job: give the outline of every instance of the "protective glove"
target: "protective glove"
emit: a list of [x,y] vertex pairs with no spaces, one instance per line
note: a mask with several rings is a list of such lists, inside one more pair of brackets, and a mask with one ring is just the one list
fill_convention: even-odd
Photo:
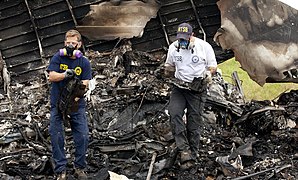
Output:
[[91,94],[94,89],[95,89],[97,81],[96,83],[96,77],[92,79],[91,79],[88,84],[88,89],[86,93],[84,95],[87,101],[90,101],[91,99]]
[[164,73],[164,69],[158,68],[154,71],[155,78],[156,77],[158,79],[162,79],[164,75],[163,71]]
[[202,92],[205,87],[204,80],[202,77],[195,77],[191,83],[190,82],[189,88],[193,91],[198,92]]
[[65,78],[66,79],[73,78],[75,75],[76,74],[74,70],[72,69],[68,69],[64,72]]

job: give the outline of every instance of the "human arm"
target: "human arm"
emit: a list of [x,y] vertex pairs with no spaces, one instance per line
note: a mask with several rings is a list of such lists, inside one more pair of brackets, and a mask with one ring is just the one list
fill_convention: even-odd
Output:
[[174,77],[175,71],[175,65],[174,63],[172,53],[174,49],[175,51],[175,48],[173,44],[171,44],[168,51],[166,61],[164,65],[164,76],[167,77]]
[[174,77],[175,71],[175,66],[173,66],[169,64],[166,63],[164,66],[165,66],[164,71],[164,76],[167,77]]
[[81,97],[85,96],[84,95],[87,91],[89,86],[89,82],[92,78],[92,74],[91,65],[87,58],[86,58],[84,62],[85,65],[83,67],[83,72],[81,76],[81,81],[82,85],[80,90],[82,95]]
[[85,90],[84,90],[86,94],[88,88],[89,82],[89,80],[82,80],[82,82],[85,86]]
[[77,90],[76,96],[77,95],[75,98],[75,101],[77,101],[81,98],[83,98],[85,93],[87,92],[87,88],[89,83],[89,80],[81,80],[81,84]]
[[57,82],[61,81],[65,78],[65,74],[63,73],[59,73],[54,71],[50,71],[49,74],[49,78],[48,78],[50,82]]
[[58,82],[67,78],[71,78],[75,76],[75,71],[72,69],[67,69],[65,72],[61,73],[56,72],[54,71],[50,71],[49,76],[49,81],[52,82]]
[[86,87],[87,89],[89,82],[89,80],[82,80],[82,82]]
[[207,45],[206,49],[207,65],[206,70],[209,71],[212,76],[215,75],[217,68],[217,63],[215,54],[213,49],[211,45],[209,43],[208,46]]
[[75,74],[74,70],[68,68],[68,66],[64,64],[61,64],[61,59],[59,55],[59,54],[56,53],[51,59],[49,65],[47,69],[47,71],[49,74],[48,80],[51,82],[58,82],[64,80],[64,79],[69,77],[73,77]]

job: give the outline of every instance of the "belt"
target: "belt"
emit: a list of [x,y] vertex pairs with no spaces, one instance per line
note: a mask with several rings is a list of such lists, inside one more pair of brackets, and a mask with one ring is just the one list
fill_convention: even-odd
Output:
[[169,82],[178,87],[183,89],[187,89],[190,90],[190,88],[189,88],[191,83],[187,82],[177,79],[171,79]]

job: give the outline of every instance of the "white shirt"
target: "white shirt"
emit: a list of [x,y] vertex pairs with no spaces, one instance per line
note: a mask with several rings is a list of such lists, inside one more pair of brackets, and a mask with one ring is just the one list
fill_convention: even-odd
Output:
[[178,44],[178,40],[172,43],[169,47],[168,53],[167,54],[166,65],[175,66],[175,77],[185,82],[192,82],[195,76],[196,77],[203,77],[204,72],[205,72],[208,67],[216,67],[217,63],[214,51],[211,45],[207,42],[195,37],[191,37],[194,38],[194,42],[193,53],[191,49],[184,49],[180,48],[178,53],[177,47],[175,47],[175,44]]

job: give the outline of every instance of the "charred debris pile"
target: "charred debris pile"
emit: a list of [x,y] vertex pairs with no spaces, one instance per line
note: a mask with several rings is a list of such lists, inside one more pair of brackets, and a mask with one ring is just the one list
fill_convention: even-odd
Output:
[[[182,169],[176,159],[176,153],[174,141],[170,129],[167,108],[171,86],[166,79],[160,79],[156,78],[154,71],[161,66],[165,59],[165,54],[153,54],[132,50],[131,45],[127,42],[109,53],[102,53],[90,51],[86,52],[92,64],[94,78],[91,82],[85,98],[89,101],[87,114],[89,119],[90,141],[88,152],[88,172],[90,179],[109,179],[118,174],[124,179],[231,179],[298,179],[298,173],[298,134],[297,125],[298,119],[298,91],[285,92],[275,101],[258,101],[244,102],[240,86],[228,83],[224,81],[219,73],[213,78],[213,82],[210,86],[206,103],[201,138],[200,159],[194,168]],[[48,131],[49,119],[49,92],[50,84],[46,81],[46,74],[42,74],[38,81],[11,84],[8,91],[1,90],[0,99],[0,179],[54,179],[53,175],[50,143]],[[70,129],[66,129],[66,150],[69,161],[69,169],[68,174],[72,175],[72,162],[74,149]],[[236,84],[239,80],[234,78]]]

